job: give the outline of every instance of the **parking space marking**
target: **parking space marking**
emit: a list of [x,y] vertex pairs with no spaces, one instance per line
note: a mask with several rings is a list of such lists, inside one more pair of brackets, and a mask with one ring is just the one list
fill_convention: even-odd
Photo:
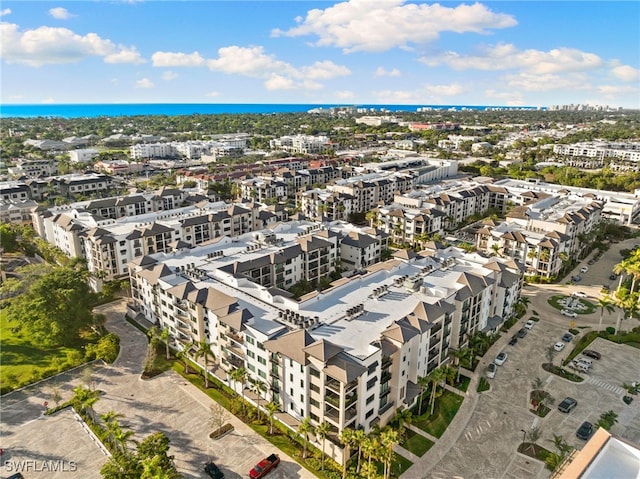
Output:
[[587,383],[593,384],[599,387],[615,393],[621,395],[622,395],[627,391],[619,386],[617,386],[610,384],[605,381],[589,376],[587,379]]

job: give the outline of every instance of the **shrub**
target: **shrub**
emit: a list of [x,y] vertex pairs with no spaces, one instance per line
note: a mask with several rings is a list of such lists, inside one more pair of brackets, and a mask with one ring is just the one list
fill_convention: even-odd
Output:
[[606,329],[606,333],[610,335],[616,334],[615,333],[615,328],[613,327],[607,327]]
[[234,426],[229,423],[226,423],[220,428],[212,432],[209,436],[213,439],[217,439],[234,430]]

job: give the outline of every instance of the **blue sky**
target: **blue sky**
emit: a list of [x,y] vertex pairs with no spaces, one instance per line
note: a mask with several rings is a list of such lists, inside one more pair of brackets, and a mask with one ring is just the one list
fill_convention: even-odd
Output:
[[4,1],[0,8],[0,102],[4,104],[45,103],[267,103],[503,105],[544,106],[581,103],[640,108],[640,1],[582,1],[418,2],[398,0],[352,0],[343,2],[265,1],[66,1]]

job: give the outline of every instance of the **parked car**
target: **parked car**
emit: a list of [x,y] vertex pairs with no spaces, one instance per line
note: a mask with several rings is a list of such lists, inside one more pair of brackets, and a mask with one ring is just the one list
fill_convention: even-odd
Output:
[[560,412],[568,413],[572,410],[577,406],[577,402],[574,398],[568,397],[566,397],[558,406],[558,410],[562,411]]
[[587,273],[589,269],[588,266],[583,266],[580,270],[581,273]]
[[508,344],[513,346],[514,345],[517,343],[518,339],[517,335],[513,335],[509,341],[509,343]]
[[588,261],[588,265],[593,265],[596,261],[595,259],[591,259]]
[[527,329],[532,329],[536,322],[531,319],[526,322],[525,327]]
[[279,456],[275,454],[271,454],[271,455],[263,459],[249,471],[249,477],[252,479],[259,479],[264,477],[273,469],[277,467],[280,462]]
[[580,364],[586,365],[587,367],[591,367],[593,364],[593,360],[590,359],[585,357],[578,357],[580,358],[576,358],[573,360]]
[[582,278],[580,277],[582,276],[576,275],[572,277],[572,281],[575,282],[580,282]]
[[612,280],[616,280],[618,278],[617,274],[613,273],[612,272],[609,276],[609,279]]
[[571,342],[573,338],[572,334],[568,333],[566,333],[561,337],[562,341],[567,342]]
[[500,352],[495,359],[494,362],[496,365],[500,366],[504,364],[508,356],[506,352]]
[[588,296],[585,292],[580,291],[576,291],[572,293],[573,298],[574,297],[585,298]]
[[577,313],[573,311],[565,309],[561,310],[561,312],[562,315],[570,317],[575,318],[577,317]]
[[584,373],[588,373],[590,369],[590,366],[586,364],[580,362],[576,360],[573,360],[572,362],[567,365],[571,368]]
[[601,354],[598,352],[594,350],[584,350],[583,349],[582,354],[593,359],[599,360],[600,358],[601,360]]
[[586,421],[582,423],[582,424],[578,429],[576,433],[576,435],[579,439],[588,440],[591,436],[593,432],[593,425],[589,422]]
[[225,476],[215,463],[211,462],[204,465],[204,470],[208,475],[210,478],[215,479],[224,479]]
[[527,334],[527,329],[523,328],[522,328],[518,331],[517,336],[520,338],[524,338]]
[[565,346],[565,343],[561,342],[556,342],[553,347],[555,351],[559,351],[558,352],[563,350]]
[[494,363],[490,363],[487,368],[487,377],[492,379],[493,378],[495,377],[497,369],[497,365]]

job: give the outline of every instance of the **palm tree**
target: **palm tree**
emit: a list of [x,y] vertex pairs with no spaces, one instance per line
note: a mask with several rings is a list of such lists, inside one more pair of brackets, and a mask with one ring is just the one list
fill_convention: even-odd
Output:
[[358,461],[356,471],[356,473],[359,473],[361,468],[361,461],[364,445],[367,440],[367,436],[363,429],[356,429],[353,435],[353,442],[358,448]]
[[610,296],[606,295],[605,296],[597,300],[597,305],[601,310],[599,319],[599,323],[598,330],[602,329],[603,316],[605,309],[608,313],[612,313],[615,310],[614,303]]
[[425,392],[428,386],[430,381],[428,377],[424,376],[420,376],[419,375],[417,383],[420,388],[420,391],[418,413],[419,417],[422,413],[422,408],[424,392]]
[[322,443],[322,459],[321,470],[324,471],[325,455],[325,440],[330,430],[330,426],[328,422],[324,421],[316,426],[315,433],[317,437]]
[[348,462],[350,458],[350,453],[351,445],[354,444],[354,430],[350,428],[344,428],[340,434],[340,442],[344,445],[343,466],[343,470],[342,479],[346,479],[347,467]]
[[92,389],[83,387],[82,385],[78,385],[73,391],[74,395],[71,401],[73,405],[81,415],[89,416],[93,421],[93,409],[92,407],[99,399],[100,392]]
[[117,445],[115,438],[116,432],[120,427],[118,420],[124,415],[110,411],[100,416],[103,421],[105,425],[106,441],[109,444],[115,449]]
[[542,431],[540,426],[535,426],[530,429],[526,434],[531,444],[530,444],[529,448],[531,448],[534,452],[535,450],[535,446],[537,441],[541,438],[542,434]]
[[204,386],[206,390],[209,386],[209,382],[208,377],[209,373],[208,366],[208,361],[210,357],[215,358],[211,350],[210,344],[205,340],[203,340],[198,343],[198,348],[196,351],[196,360],[201,357],[203,358],[204,362]]
[[446,366],[442,366],[443,370],[443,374],[445,382],[451,385],[453,385],[454,382],[457,374],[455,368],[450,365],[444,365]]
[[250,379],[250,390],[257,395],[257,401],[256,399],[257,404],[258,420],[260,420],[261,413],[260,408],[260,402],[262,399],[262,394],[267,391],[267,387],[266,387],[265,383],[258,379]]
[[247,375],[245,368],[236,368],[229,373],[229,377],[235,382],[239,382],[241,385],[241,389],[243,408],[243,415],[246,416],[246,405],[245,400],[244,385],[246,381]]
[[461,363],[464,360],[468,360],[469,358],[470,348],[464,348],[462,349],[451,349],[450,352],[451,355],[454,360],[454,363],[456,367],[456,383],[460,383]]
[[398,409],[393,420],[398,422],[398,431],[401,436],[404,436],[406,430],[412,423],[413,419],[413,415],[409,409]]
[[269,434],[272,435],[273,433],[273,422],[275,414],[276,413],[280,411],[279,406],[278,404],[273,402],[268,402],[265,407],[268,413],[270,427],[269,428]]
[[164,327],[160,332],[160,339],[164,342],[165,346],[166,359],[169,360],[171,359],[170,352],[169,344],[170,334],[168,327]]
[[184,363],[184,372],[185,374],[189,374],[189,359],[187,354],[186,351],[178,351],[176,354],[176,358]]
[[437,389],[442,381],[443,381],[445,377],[444,372],[442,368],[437,368],[431,372],[428,376],[431,386],[431,400],[430,398],[431,410],[430,415],[433,415],[434,412]]
[[398,431],[390,429],[383,432],[380,437],[380,441],[382,448],[383,453],[382,455],[384,466],[384,471],[383,475],[384,479],[388,479],[390,476],[392,463],[394,455],[393,449],[395,445],[399,444],[399,436]]
[[303,438],[303,454],[302,458],[305,459],[307,452],[308,434],[315,432],[314,431],[314,427],[310,422],[309,418],[305,418],[300,424],[298,428],[298,432]]

